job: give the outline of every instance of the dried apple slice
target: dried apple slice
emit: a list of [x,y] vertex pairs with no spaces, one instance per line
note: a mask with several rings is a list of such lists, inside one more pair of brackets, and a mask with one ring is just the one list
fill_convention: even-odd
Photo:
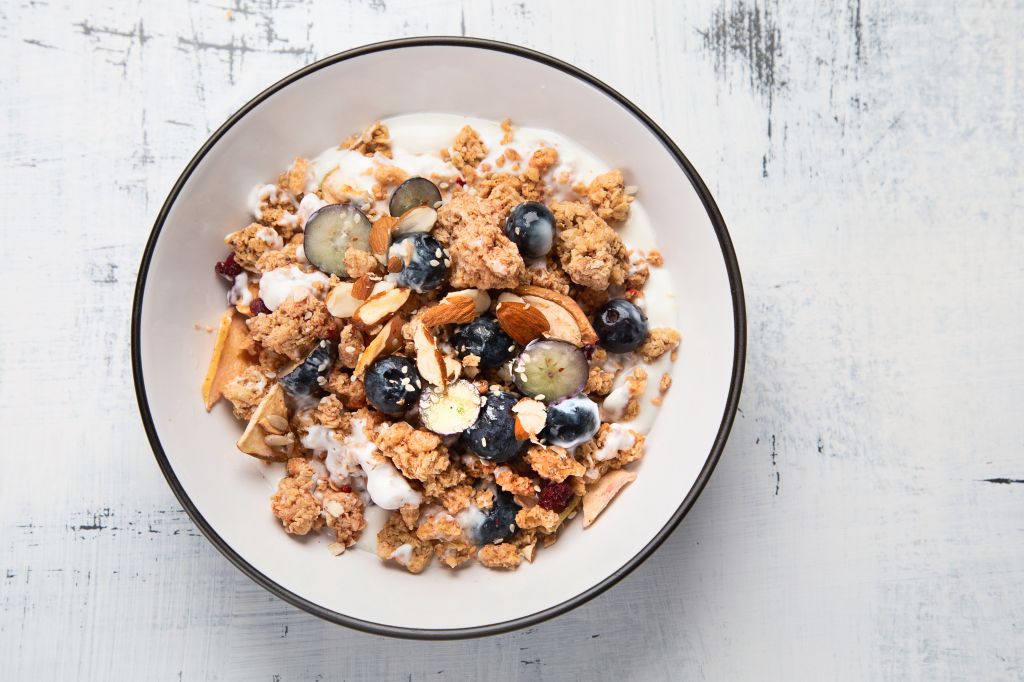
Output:
[[248,331],[244,317],[237,315],[234,310],[228,310],[221,317],[211,359],[202,386],[202,394],[206,410],[210,411],[222,396],[223,386],[230,380],[243,372],[254,363],[247,350],[250,346]]
[[281,423],[287,426],[288,413],[284,393],[279,384],[274,384],[271,389],[256,408],[245,430],[236,445],[241,452],[257,458],[272,461],[282,461],[287,460],[294,448],[295,439],[293,434],[280,428]]
[[611,501],[626,485],[635,480],[637,476],[634,472],[623,469],[618,469],[608,473],[591,486],[583,498],[584,529],[591,525]]

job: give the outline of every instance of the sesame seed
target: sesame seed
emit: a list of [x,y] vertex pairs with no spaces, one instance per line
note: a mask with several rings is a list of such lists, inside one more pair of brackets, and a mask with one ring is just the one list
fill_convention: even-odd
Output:
[[[345,347],[345,352],[350,354],[355,352],[355,348],[350,345]],[[405,369],[404,366],[403,369]]]
[[450,267],[451,263],[451,260],[446,258],[444,261],[445,268],[446,267]]
[[436,259],[432,259],[428,262],[432,267],[436,267],[440,265],[440,261]]
[[327,381],[325,377],[319,376],[321,377],[317,377],[317,384],[321,386],[326,385]]
[[435,256],[438,258],[441,258],[442,256],[442,252],[441,248],[437,248],[435,252]]
[[401,370],[403,374],[407,374],[408,372],[408,367],[404,365],[403,365],[401,369]]
[[481,439],[481,443],[483,447],[486,447],[487,445],[487,441],[486,437],[484,437]]
[[411,385],[407,384],[405,386],[405,390],[408,392],[413,392],[417,389]]
[[544,400],[546,396],[543,394],[537,394],[535,397],[535,399],[539,401],[543,401]]

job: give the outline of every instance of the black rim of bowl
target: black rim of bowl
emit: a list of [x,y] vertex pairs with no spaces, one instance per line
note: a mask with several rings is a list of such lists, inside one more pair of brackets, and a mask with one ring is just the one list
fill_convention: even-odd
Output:
[[[720,458],[735,417],[743,379],[746,347],[746,317],[741,279],[735,252],[722,216],[707,187],[690,162],[660,127],[635,105],[618,92],[581,69],[547,55],[518,46],[489,40],[459,37],[423,37],[387,41],[363,46],[330,56],[300,69],[269,87],[244,105],[212,134],[190,161],[173,186],[156,219],[142,257],[132,308],[131,355],[134,384],[144,428],[160,468],[179,502],[206,537],[226,558],[256,583],[283,600],[323,619],[369,633],[420,640],[446,640],[494,635],[533,625],[564,613],[594,598],[624,578],[653,553],[675,529],[702,492]],[[733,366],[729,392],[721,423],[711,450],[697,479],[671,518],[647,545],[622,566],[599,583],[559,604],[526,616],[489,625],[452,629],[425,629],[391,626],[354,618],[313,603],[284,588],[263,574],[232,549],[211,527],[187,495],[170,465],[159,439],[149,407],[142,370],[140,343],[141,310],[149,267],[160,233],[169,211],[192,172],[210,150],[231,127],[261,102],[290,84],[322,68],[354,57],[382,51],[419,46],[449,46],[485,49],[511,54],[555,68],[580,80],[599,90],[633,115],[655,136],[683,169],[699,196],[716,232],[730,281],[735,329]]]

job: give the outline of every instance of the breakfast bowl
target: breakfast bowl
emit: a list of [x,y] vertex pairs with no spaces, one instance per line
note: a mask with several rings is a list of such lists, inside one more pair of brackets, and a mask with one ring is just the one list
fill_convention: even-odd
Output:
[[[450,639],[494,634],[534,624],[578,606],[615,584],[655,551],[691,508],[719,460],[734,418],[742,380],[745,352],[745,315],[739,269],[724,221],[698,172],[661,129],[625,97],[580,70],[542,54],[497,42],[460,38],[421,38],[374,44],[332,56],[300,70],[265,90],[235,113],[204,144],[175,183],[158,216],[142,258],[133,308],[132,357],[135,386],[144,426],[162,472],[183,507],[211,543],[250,578],[284,600],[329,621],[377,634],[422,639]],[[593,526],[568,525],[536,561],[509,573],[474,565],[450,571],[434,567],[416,576],[384,563],[371,551],[326,552],[324,538],[288,535],[270,512],[268,500],[283,473],[236,450],[240,429],[228,406],[218,405],[209,414],[198,394],[217,335],[210,334],[225,309],[224,289],[214,283],[213,262],[225,254],[224,235],[248,221],[246,196],[298,156],[311,157],[374,121],[423,113],[455,115],[549,130],[585,148],[610,168],[621,169],[635,189],[660,254],[662,284],[681,338],[657,401],[657,416],[646,438],[646,456],[634,465],[637,475]]]

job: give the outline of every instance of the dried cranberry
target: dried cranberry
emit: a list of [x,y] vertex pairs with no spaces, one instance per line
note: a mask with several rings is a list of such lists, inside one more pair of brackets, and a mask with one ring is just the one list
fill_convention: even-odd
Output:
[[465,179],[460,176],[456,178],[456,183],[461,187],[465,186],[466,182]]
[[252,300],[249,307],[251,315],[267,314],[271,314],[272,311],[268,308],[261,298],[257,297]]
[[235,262],[233,253],[223,261],[220,261],[215,264],[215,272],[228,281],[233,281],[238,275],[242,273],[243,269],[240,265]]
[[539,495],[539,504],[542,508],[559,513],[563,512],[574,495],[572,488],[568,482],[557,483],[548,481],[544,483]]
[[340,488],[341,492],[345,493],[349,493],[353,492],[351,486],[346,484],[347,485],[342,485]]

